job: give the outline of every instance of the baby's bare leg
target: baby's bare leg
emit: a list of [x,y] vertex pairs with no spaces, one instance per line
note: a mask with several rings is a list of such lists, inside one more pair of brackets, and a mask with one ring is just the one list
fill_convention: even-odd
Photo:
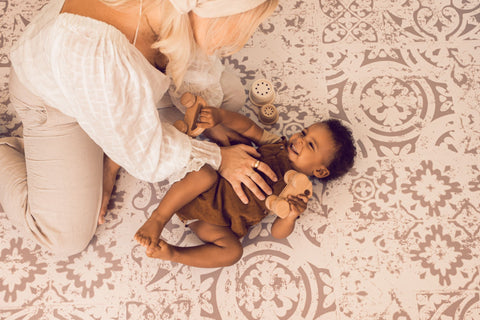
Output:
[[198,171],[189,173],[181,180],[173,184],[171,188],[167,192],[157,208],[152,213],[150,217],[136,233],[134,237],[140,244],[146,247],[157,243],[161,233],[165,225],[177,211],[201,194],[209,189],[215,182],[218,177],[216,172],[210,166],[206,165]]
[[228,227],[212,225],[202,221],[197,221],[189,225],[191,228],[205,244],[193,247],[180,247],[170,245],[161,240],[155,245],[147,247],[147,256],[180,263],[191,266],[207,268],[219,267],[233,265],[242,257],[243,251],[242,245],[237,237]]

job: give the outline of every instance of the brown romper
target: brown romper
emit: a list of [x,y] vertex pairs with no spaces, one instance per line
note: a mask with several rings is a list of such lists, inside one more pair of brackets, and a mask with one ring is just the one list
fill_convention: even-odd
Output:
[[[239,237],[243,237],[247,232],[250,227],[260,222],[268,213],[265,207],[265,200],[259,200],[249,189],[243,188],[248,198],[248,204],[243,204],[234,191],[230,183],[222,177],[220,175],[214,185],[208,190],[200,195],[176,213],[183,221],[197,219],[214,225],[227,226]],[[274,194],[279,194],[286,185],[283,179],[284,173],[292,168],[288,156],[288,152],[286,148],[286,139],[284,137],[281,142],[272,144],[267,144],[260,147],[256,150],[261,154],[260,160],[269,165],[278,177],[278,181],[274,182],[260,172],[259,172],[272,189]]]

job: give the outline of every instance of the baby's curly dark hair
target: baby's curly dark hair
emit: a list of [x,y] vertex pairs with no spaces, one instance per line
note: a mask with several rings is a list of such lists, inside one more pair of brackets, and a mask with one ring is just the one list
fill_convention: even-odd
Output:
[[331,133],[335,144],[337,148],[333,159],[331,163],[328,167],[330,175],[321,179],[324,181],[330,181],[339,178],[345,174],[353,167],[356,150],[353,139],[352,132],[337,119],[330,119],[319,122],[321,124],[327,126]]

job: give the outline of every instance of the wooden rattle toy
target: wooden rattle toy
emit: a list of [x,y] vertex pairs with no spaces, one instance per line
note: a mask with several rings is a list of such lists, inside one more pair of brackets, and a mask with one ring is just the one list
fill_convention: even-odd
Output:
[[266,79],[258,79],[252,83],[249,93],[249,98],[252,103],[260,108],[258,114],[259,121],[266,125],[272,125],[276,123],[279,117],[276,107],[272,104],[275,98],[275,92],[274,87],[272,83]]
[[275,93],[274,88],[272,83],[266,79],[258,79],[252,83],[251,88],[249,92],[249,97],[252,103],[253,104],[260,107],[266,104],[271,104],[275,98]]
[[185,115],[183,120],[178,120],[173,124],[178,130],[192,137],[195,137],[199,135],[206,129],[200,128],[196,126],[198,116],[202,107],[206,106],[206,102],[202,97],[193,95],[193,94],[188,92],[183,94],[180,101],[186,108]]
[[285,218],[289,214],[290,210],[290,205],[287,200],[287,197],[290,195],[296,196],[302,194],[310,198],[312,195],[312,184],[308,177],[304,174],[298,172],[294,170],[288,170],[284,176],[284,180],[287,184],[278,196],[274,195],[268,196],[265,203],[268,210],[273,211],[277,216],[281,218]]
[[271,125],[277,122],[279,115],[277,110],[275,106],[271,104],[266,104],[261,107],[259,111],[258,115],[260,122],[266,125]]

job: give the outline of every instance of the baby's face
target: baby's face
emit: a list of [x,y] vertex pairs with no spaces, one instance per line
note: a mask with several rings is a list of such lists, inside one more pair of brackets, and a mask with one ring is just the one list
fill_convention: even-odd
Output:
[[295,134],[289,139],[287,147],[289,160],[290,160],[294,169],[309,176],[313,175],[322,178],[328,176],[329,174],[327,167],[333,159],[336,149],[336,147],[330,131],[326,125],[317,123]]

